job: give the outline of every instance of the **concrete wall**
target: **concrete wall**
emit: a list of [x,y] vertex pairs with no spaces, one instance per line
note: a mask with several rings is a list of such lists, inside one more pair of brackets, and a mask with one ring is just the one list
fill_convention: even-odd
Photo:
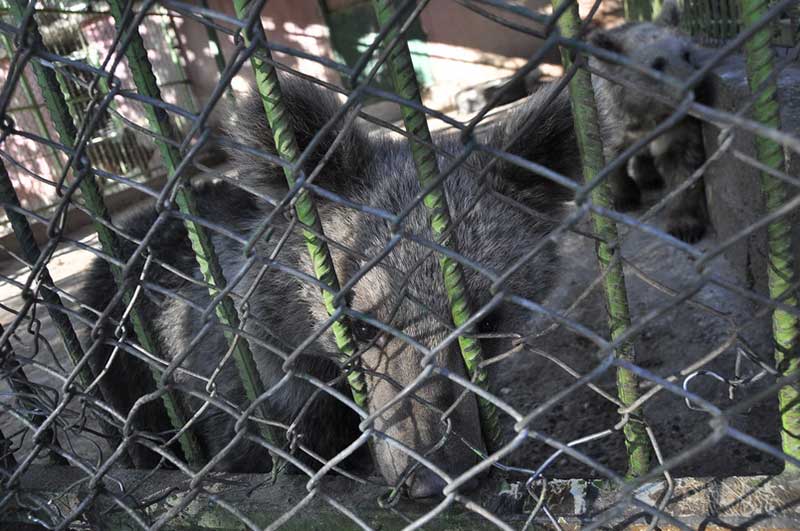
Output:
[[[420,15],[420,23],[428,41],[420,53],[425,54],[432,76],[432,89],[426,92],[426,103],[436,108],[447,108],[453,106],[455,93],[464,88],[497,78],[509,76],[540,48],[542,40],[505,27],[454,2],[431,2]],[[331,43],[330,34],[317,0],[272,0],[265,7],[261,18],[270,41],[333,59],[335,55]],[[213,53],[209,46],[205,28],[199,23],[186,19],[178,22],[180,38],[185,51],[186,69],[199,101],[205,101],[215,87],[218,77]],[[300,59],[284,54],[276,54],[276,58],[288,66],[326,81],[340,83],[338,73],[312,61]],[[240,76],[234,80],[233,87],[237,90],[246,90],[250,78],[249,65],[245,65]],[[548,0],[525,0],[525,7],[540,12],[547,12],[551,10]],[[232,15],[233,10],[231,3],[224,0],[210,0],[210,8]],[[230,36],[220,34],[224,54],[228,59],[233,51],[233,42]],[[502,11],[494,11],[521,25],[533,27],[531,22]],[[558,63],[558,53],[551,53],[547,60]]]
[[[271,42],[297,48],[305,52],[323,56],[329,58],[333,57],[328,30],[316,0],[272,0],[266,4],[262,17],[262,24]],[[196,96],[200,102],[205,101],[220,79],[205,27],[199,23],[188,19],[177,22],[179,35],[185,55],[187,75],[192,81]],[[312,61],[300,59],[282,54],[275,54],[275,58],[291,67],[327,81],[337,82],[339,79],[336,73]],[[235,17],[232,2],[225,0],[209,0],[209,8]],[[248,87],[247,81],[252,77],[249,64],[245,64],[241,75],[234,80],[233,89],[244,90]],[[230,58],[234,50],[233,38],[220,32],[219,37],[224,56]]]
[[[713,225],[721,242],[733,238],[765,216],[764,202],[761,191],[759,171],[735,156],[736,152],[755,158],[754,135],[737,127],[733,132],[732,144],[726,154],[712,164],[705,175],[706,191]],[[730,260],[739,276],[737,282],[750,286],[762,294],[767,294],[767,258],[766,227],[736,239],[724,252],[724,256]],[[749,99],[744,62],[741,56],[735,56],[715,71],[712,80],[714,98],[713,107],[723,111],[736,112]],[[782,131],[800,138],[800,65],[795,64],[784,69],[779,77],[778,94],[781,110]],[[709,155],[719,148],[721,128],[709,124],[704,127],[706,150]],[[800,210],[796,210],[788,215],[793,227],[793,245],[796,265],[800,259]],[[800,174],[800,155],[785,149],[788,158],[787,173],[797,181]],[[786,185],[791,197],[798,193],[798,188]]]

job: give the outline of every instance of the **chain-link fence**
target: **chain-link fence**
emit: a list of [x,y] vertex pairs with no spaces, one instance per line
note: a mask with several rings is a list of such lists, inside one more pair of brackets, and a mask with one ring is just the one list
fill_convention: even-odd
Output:
[[[707,45],[717,45],[735,37],[744,28],[740,12],[741,7],[740,3],[734,0],[684,0],[684,20],[683,27],[700,41]],[[773,45],[791,47],[800,41],[800,5],[787,6],[771,25],[774,33],[773,38]]]
[[[95,63],[49,49],[40,27],[51,19],[45,3],[5,0],[0,32],[8,42],[8,68],[0,96],[0,197],[16,238],[3,247],[1,316],[0,522],[13,528],[97,529],[456,528],[795,528],[800,522],[800,406],[798,398],[796,239],[800,107],[798,47],[774,56],[770,40],[793,1],[740,0],[737,32],[714,50],[698,47],[674,27],[686,23],[669,3],[658,20],[603,29],[590,24],[601,3],[590,4],[582,20],[572,0],[532,9],[514,2],[455,0],[453,4],[542,43],[506,86],[512,90],[551,54],[559,52],[565,75],[507,107],[501,89],[474,116],[456,117],[424,106],[405,34],[432,2],[374,0],[380,32],[351,66],[272,41],[261,15],[265,2],[234,0],[231,13],[200,3],[109,0],[82,6],[117,28]],[[204,27],[219,70],[215,87],[198,112],[187,99],[166,103],[152,68],[144,19],[162,12]],[[112,113],[138,141],[154,142],[169,177],[154,189],[97,164],[90,146]],[[10,102],[33,81],[42,95],[54,130],[47,134],[14,121]],[[9,169],[52,186],[60,201],[47,217],[21,205]],[[99,188],[100,178],[149,196],[149,203],[112,215]],[[66,161],[51,180],[18,154],[21,139]],[[323,81],[286,65],[297,57],[337,74],[342,85]],[[395,124],[370,114],[365,104],[382,100],[400,105],[403,121]],[[231,90],[231,81],[248,64],[256,81],[249,97]],[[204,152],[220,146],[230,153],[227,163],[210,169],[197,162]],[[82,213],[93,220],[91,236],[63,230],[70,216]],[[67,78],[88,98],[77,110],[62,87]],[[141,109],[146,125],[120,116],[125,104]],[[225,134],[211,124],[212,110],[228,117]],[[376,82],[378,74],[391,78],[393,92]],[[223,53],[219,41],[232,37],[232,53]],[[434,121],[448,126],[432,135]]]
[[[151,139],[135,135],[128,125],[144,123],[144,111],[140,104],[133,102],[114,102],[99,120],[86,151],[97,169],[149,184],[163,180],[164,170],[155,154],[155,146]],[[66,1],[43,6],[38,16],[43,43],[51,53],[96,67],[100,65],[114,39],[115,30],[108,14],[76,2]],[[59,199],[50,183],[56,180],[68,159],[56,149],[47,149],[31,139],[11,137],[7,145],[24,168],[34,168],[39,179],[33,178],[20,167],[10,164],[7,169],[22,205],[42,215],[49,216]],[[165,100],[169,102],[181,101],[189,111],[195,110],[185,73],[180,62],[180,50],[175,42],[174,20],[165,11],[154,9],[143,19],[142,30],[147,47],[158,51],[150,57]],[[47,113],[43,95],[32,71],[28,69],[21,76],[6,111],[20,129],[32,132],[49,140],[54,140],[54,126]],[[56,70],[56,78],[73,120],[79,120],[90,99],[87,89],[92,82],[91,73],[75,70],[65,76]],[[0,39],[0,45],[4,52],[0,58],[0,72],[5,78],[14,46],[5,33]],[[105,193],[112,193],[124,188],[113,181],[99,176],[98,184]],[[129,72],[122,68],[118,75],[125,89],[135,88]],[[4,212],[0,218],[0,238],[11,232],[10,222]],[[182,117],[177,126],[184,128],[188,125]]]

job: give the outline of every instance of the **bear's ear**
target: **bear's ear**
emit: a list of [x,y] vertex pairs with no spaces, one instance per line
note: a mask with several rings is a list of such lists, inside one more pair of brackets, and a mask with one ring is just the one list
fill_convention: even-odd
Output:
[[677,1],[675,0],[665,0],[662,6],[661,12],[655,21],[656,24],[669,27],[678,27],[681,20],[681,11]]
[[[361,168],[366,160],[367,140],[366,135],[358,129],[355,121],[349,121],[345,115],[325,131],[325,127],[334,117],[341,106],[339,100],[329,91],[309,82],[281,75],[280,81],[288,125],[294,133],[299,148],[302,153],[317,135],[322,135],[307,158],[303,167],[307,174],[313,170],[326,154],[348,120],[351,124],[332,154],[327,160],[315,183],[338,193],[343,193],[358,179],[362,178]],[[235,146],[226,148],[242,181],[253,188],[273,193],[277,185],[281,189],[285,187],[285,177],[282,167],[259,155],[255,151],[277,156],[274,135],[266,116],[262,96],[254,89],[248,96],[240,98],[230,113],[231,117],[224,127],[225,133],[244,149]]]
[[624,54],[624,50],[622,44],[617,37],[614,32],[601,29],[597,29],[590,33],[589,38],[589,42],[593,45],[604,50],[620,54]]
[[[531,94],[501,122],[494,125],[486,141],[488,145],[545,167],[572,180],[581,180],[581,160],[576,139],[568,91],[564,88],[556,95],[556,83],[541,88]],[[498,158],[490,183],[496,190],[541,212],[552,211],[564,202],[572,199],[572,190],[521,165]]]

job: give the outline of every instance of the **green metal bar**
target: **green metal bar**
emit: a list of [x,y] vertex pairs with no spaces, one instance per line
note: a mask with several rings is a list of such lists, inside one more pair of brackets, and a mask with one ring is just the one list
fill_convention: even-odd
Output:
[[[269,125],[273,132],[277,154],[282,158],[290,162],[296,161],[300,154],[300,149],[289,121],[287,109],[282,94],[277,72],[273,66],[254,55],[251,60],[259,93],[262,99]],[[303,189],[296,198],[295,211],[299,222],[311,230],[303,230],[304,239],[313,264],[315,275],[322,282],[331,287],[332,291],[323,291],[322,296],[327,312],[331,315],[337,310],[334,304],[335,292],[339,291],[340,287],[328,246],[325,240],[318,236],[324,233],[319,215],[309,193]],[[342,355],[340,360],[345,364],[357,353],[356,344],[346,320],[340,319],[334,323],[332,327],[336,343]],[[367,391],[363,374],[354,369],[348,373],[348,380],[355,403],[362,407],[366,407]],[[237,18],[244,19],[249,15],[250,0],[234,0]],[[284,168],[285,177],[290,187],[294,186],[296,181],[294,173],[290,168]],[[262,25],[260,21],[254,25],[253,30],[263,42],[267,42]],[[262,50],[267,58],[271,59],[271,52],[265,46]],[[245,35],[245,44],[250,45],[251,36]]]
[[[29,103],[29,107],[13,109],[9,109],[9,112],[25,110],[29,110],[33,113],[37,126],[44,137],[51,141],[52,138],[41,111],[41,105],[36,102],[34,94],[29,82],[26,76],[23,75],[19,78],[24,95]],[[59,152],[55,148],[51,147],[54,161],[60,171],[63,171],[64,163]],[[0,41],[4,47],[8,50],[9,56],[14,52],[10,41],[6,35],[2,34],[0,37]]]
[[[61,299],[55,290],[53,281],[46,266],[43,266],[40,276],[42,288],[39,293],[42,298],[48,305],[47,310],[53,322],[74,365],[78,366],[83,359],[84,351],[67,315],[53,307],[64,307]],[[5,210],[25,259],[32,265],[38,261],[41,255],[40,250],[35,240],[32,229],[26,217],[14,209],[5,207]],[[21,206],[3,162],[0,159],[0,202],[16,208]],[[91,372],[87,365],[78,374],[78,381],[84,389],[88,387],[92,380]]]
[[[86,62],[92,66],[102,68],[101,52],[93,48],[92,44],[88,42],[84,33],[80,31],[80,43],[87,52],[86,57]],[[114,125],[114,128],[118,131],[123,131],[126,127],[123,121],[117,113],[117,112],[106,111]],[[100,77],[97,81],[103,96],[109,94],[108,80],[104,77]],[[75,98],[77,102],[83,103],[84,101],[88,102],[91,96],[86,95],[84,96]],[[116,103],[112,100],[109,104],[109,109],[115,109]]]
[[[111,160],[120,164],[124,170],[120,173],[130,178],[135,178],[141,176],[147,179],[151,178],[149,170],[149,159],[138,154],[133,155],[130,145],[132,140],[125,141],[124,133],[127,126],[119,114],[116,103],[112,100],[109,105],[109,110],[106,111],[121,139],[119,145],[113,144],[117,149],[112,149]],[[81,44],[88,49],[87,62],[98,68],[102,68],[101,60],[98,53],[94,53],[90,43],[86,42],[85,35],[81,33]],[[98,80],[98,86],[103,96],[109,93],[108,79],[101,76]],[[161,87],[184,84],[188,81],[184,79],[178,81],[162,83]],[[83,97],[76,100],[82,102],[89,102],[89,97]],[[108,186],[103,186],[103,194],[109,194]]]
[[[214,56],[215,62],[221,76],[226,70],[226,62],[218,35],[218,33],[212,25],[204,25],[212,52]],[[236,103],[235,95],[230,85],[225,92],[227,97],[231,103]],[[208,4],[207,0],[201,0],[201,7],[208,9]]]
[[716,18],[715,23],[717,34],[717,38],[721,41],[727,38],[725,30],[726,17],[726,13],[725,9],[729,0],[718,0],[714,3],[715,13]]
[[[158,19],[169,53],[170,59],[183,81],[187,81],[187,77],[179,51],[180,47],[180,43],[177,32],[173,31],[174,23],[168,11],[163,8],[161,8],[156,11],[161,15]],[[185,84],[183,87],[186,97],[186,101],[181,100],[180,103],[183,107],[192,112],[197,112],[197,106],[191,90],[189,84]],[[185,124],[185,119],[181,117],[181,124]],[[162,89],[166,84],[161,84]]]
[[[777,85],[773,74],[775,70],[773,52],[770,46],[772,35],[772,27],[768,25],[753,35],[745,44],[747,74],[751,93],[758,94],[752,113],[754,119],[772,129],[780,130],[780,108],[777,99]],[[784,217],[769,224],[767,229],[768,249],[769,256],[767,269],[770,298],[782,301],[785,305],[797,307],[798,299],[792,287],[796,275],[792,249],[792,221]],[[796,315],[777,308],[771,313],[775,348],[774,356],[783,377],[796,376],[800,369],[800,357],[797,350],[800,324]],[[800,384],[794,383],[781,388],[778,395],[782,426],[781,434],[782,451],[795,458],[800,458]],[[789,195],[783,182],[766,172],[761,172],[761,185],[767,212],[771,213],[783,206]],[[783,149],[779,143],[757,135],[755,144],[758,160],[767,167],[783,171],[785,164]],[[765,16],[768,6],[764,0],[740,0],[743,27],[752,26]],[[785,472],[797,475],[800,471],[796,466],[786,464]]]
[[[596,248],[600,270],[607,273],[604,279],[604,288],[607,301],[611,339],[617,339],[631,324],[625,280],[621,262],[613,254],[620,252],[618,246],[615,251],[610,245],[618,241],[618,233],[615,221],[597,214],[592,214],[594,230],[600,241]],[[598,123],[598,117],[590,73],[580,68],[569,83],[571,103],[577,139],[583,167],[583,177],[586,182],[592,181],[605,164],[602,141]],[[648,472],[650,460],[650,445],[641,413],[637,414],[632,413],[629,422],[623,427],[628,455],[628,477],[638,477]],[[633,403],[639,398],[637,377],[627,369],[617,368],[617,391],[621,402],[627,406]],[[559,19],[558,26],[562,36],[570,38],[578,37],[580,22],[577,5],[573,4]],[[610,185],[605,180],[593,190],[591,200],[598,206],[612,208]],[[615,352],[618,357],[631,362],[635,361],[634,344],[629,340],[622,343]],[[573,65],[569,48],[561,47],[561,57],[565,71]],[[563,0],[552,0],[555,9]]]
[[660,13],[662,8],[663,2],[662,0],[624,0],[624,11],[626,20],[631,21],[653,21]]
[[[265,391],[247,339],[228,330],[239,330],[241,324],[233,301],[230,296],[224,296],[214,309],[219,322],[227,327],[224,335],[231,346],[234,359],[248,400],[255,402]],[[200,224],[188,219],[184,223],[201,273],[208,286],[210,296],[215,299],[227,284],[210,235]],[[161,101],[161,94],[149,59],[138,29],[132,29],[133,34],[125,53],[137,89],[140,94]],[[174,128],[166,112],[162,108],[146,105],[147,118],[152,130],[164,138],[175,138]],[[176,202],[181,212],[195,218],[199,217],[194,196],[187,187],[179,187],[176,197]],[[168,172],[172,175],[181,162],[181,156],[176,148],[162,141],[156,140],[159,149]],[[122,26],[124,10],[124,3],[119,0],[108,0],[118,33],[126,32],[126,28]],[[259,424],[262,435],[270,442],[275,442],[269,429]],[[278,470],[274,461],[273,472]]]
[[[74,148],[77,144],[77,131],[69,111],[54,71],[43,66],[34,60],[32,66],[48,110],[61,142],[69,148]],[[110,218],[101,193],[97,186],[93,173],[89,171],[84,177],[79,186],[85,205],[93,214],[93,224],[103,249],[109,255],[124,262],[124,254],[116,234],[99,220],[103,220],[110,223]],[[131,313],[131,320],[138,339],[142,347],[148,351],[157,355],[158,351],[157,344],[147,322],[142,317],[135,304]],[[170,391],[161,396],[172,425],[179,429],[186,423],[187,417],[177,396]],[[180,439],[181,446],[188,461],[193,464],[202,463],[202,452],[196,439],[190,430],[186,430]],[[45,49],[36,21],[30,17],[27,27],[23,29],[34,46],[40,49]],[[21,22],[27,7],[23,0],[8,0],[11,10],[17,22]],[[118,267],[111,265],[112,274],[120,289],[124,289],[125,284]],[[76,158],[73,169],[77,177],[82,170],[80,161]],[[130,291],[125,288],[123,301],[127,305],[132,301]],[[157,370],[153,368],[154,376],[157,382],[159,377]]]
[[[34,94],[29,82],[26,76],[22,75],[20,81],[23,92],[30,105],[30,111],[33,113],[37,126],[45,138],[52,140],[49,128],[47,126],[41,111],[41,105],[36,102]],[[64,162],[61,158],[61,154],[55,148],[51,147],[54,161],[59,171],[63,171],[64,166]],[[4,47],[8,50],[9,54],[13,53],[10,41],[5,35],[0,35]],[[12,109],[15,111],[20,109]]]
[[700,0],[702,8],[701,19],[702,28],[703,36],[707,38],[713,36],[712,27],[713,29],[713,16],[711,8],[711,0]]
[[715,0],[709,4],[711,15],[709,21],[709,33],[715,40],[717,42],[722,38],[721,25],[722,21],[720,9],[720,4],[725,2],[722,0]]
[[697,0],[683,0],[683,7],[680,25],[682,29],[691,35],[697,35],[698,31]]
[[[410,144],[420,186],[424,189],[437,179],[439,172],[436,153],[429,146],[433,145],[431,134],[424,113],[407,106],[401,106],[406,131],[414,136]],[[419,86],[406,39],[403,35],[388,56],[387,65],[391,71],[395,92],[404,99],[422,103]],[[456,260],[440,255],[439,261],[445,284],[454,324],[459,328],[472,316],[462,269]],[[426,195],[423,200],[431,215],[431,226],[434,238],[437,243],[456,249],[457,243],[451,233],[451,220],[443,187],[439,186]],[[463,359],[469,374],[478,385],[487,387],[487,371],[479,368],[482,358],[480,340],[460,335],[459,343]],[[492,403],[479,397],[479,406],[485,443],[493,449],[500,441],[497,410]],[[372,0],[380,25],[386,25],[396,13],[396,3],[392,0]],[[387,36],[388,41],[394,39],[398,32],[392,31]]]
[[730,38],[730,26],[730,14],[729,9],[730,5],[728,0],[720,0],[719,5],[719,11],[720,15],[719,26],[720,36],[722,39],[726,39]]

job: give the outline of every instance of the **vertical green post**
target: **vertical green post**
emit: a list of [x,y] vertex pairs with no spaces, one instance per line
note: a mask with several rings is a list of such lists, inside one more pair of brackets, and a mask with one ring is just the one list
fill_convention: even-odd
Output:
[[[93,215],[93,224],[102,247],[107,254],[121,261],[125,261],[121,245],[115,232],[109,228],[110,218],[101,193],[91,170],[91,163],[85,155],[87,169],[82,166],[82,161],[76,158],[73,164],[73,171],[76,178],[83,171],[87,171],[79,186],[86,207]],[[60,142],[69,148],[77,146],[78,132],[68,110],[67,105],[54,71],[33,60],[32,66],[54,126],[58,134]],[[135,304],[131,313],[131,320],[137,337],[142,347],[151,353],[158,354],[157,344],[147,322],[142,317]],[[178,397],[172,391],[161,395],[171,423],[178,430],[185,425],[187,418]],[[180,444],[188,461],[193,464],[199,463],[203,460],[200,446],[191,431],[186,430],[180,438]],[[45,49],[36,21],[31,17],[24,29],[30,43],[38,49]],[[126,289],[124,280],[118,267],[112,265],[111,269],[115,280],[120,289],[124,289],[123,304],[128,305],[132,299],[130,290]],[[8,0],[11,12],[17,22],[21,24],[26,8],[24,0]],[[157,370],[153,369],[156,382],[159,377]]]
[[[294,163],[300,155],[300,149],[289,121],[289,117],[275,68],[260,58],[254,55],[251,59],[258,91],[261,97],[270,128],[273,133],[277,153],[282,159]],[[310,230],[303,230],[303,236],[312,261],[315,275],[320,281],[332,288],[333,292],[338,292],[340,287],[328,246],[325,240],[317,235],[324,234],[320,218],[311,196],[306,190],[302,190],[296,198],[295,209],[298,221]],[[348,325],[343,318],[334,323],[332,327],[336,343],[342,354],[341,361],[347,363],[356,352],[356,345]],[[354,370],[348,373],[348,380],[355,403],[362,407],[366,406],[366,384],[362,373]],[[241,19],[246,19],[250,14],[250,0],[234,0],[236,16]],[[334,303],[335,294],[329,291],[323,291],[322,296],[327,312],[332,315],[336,310]],[[253,26],[253,31],[265,44],[267,41],[260,19]],[[283,171],[288,184],[291,188],[296,182],[294,171],[286,166]],[[264,46],[261,50],[271,60],[271,52]],[[252,35],[244,35],[246,45],[250,44]]]
[[[23,93],[28,103],[31,107],[31,111],[40,133],[45,138],[52,140],[51,134],[47,126],[41,111],[41,105],[35,100],[35,96],[26,75],[23,75],[19,78]],[[56,149],[51,147],[50,150],[53,155],[53,161],[59,170],[63,170],[64,165],[60,153]],[[0,42],[10,56],[13,52],[12,46],[10,40],[4,35],[0,35]]]
[[[424,112],[402,105],[401,109],[406,131],[412,136],[409,140],[420,186],[425,189],[439,177],[439,171],[436,152],[431,148],[432,140]],[[387,65],[390,69],[395,91],[400,97],[422,104],[420,90],[407,41],[403,35],[388,56]],[[454,324],[458,327],[464,324],[471,316],[470,306],[462,269],[458,262],[446,256],[440,256],[439,261],[445,284]],[[450,231],[451,220],[443,186],[438,186],[426,195],[423,200],[430,213],[430,222],[435,241],[457,251],[457,242]],[[469,374],[477,384],[483,387],[487,386],[487,372],[479,368],[482,357],[480,340],[461,335],[459,340],[462,356]],[[479,397],[482,429],[486,446],[493,449],[499,441],[498,415],[494,404]],[[396,13],[396,2],[392,0],[373,0],[378,20],[381,25],[387,24]],[[398,32],[394,30],[387,35],[387,42],[393,40]]]
[[[226,71],[226,63],[225,59],[217,31],[211,24],[204,25],[209,42],[209,45],[214,56],[216,66],[221,76]],[[228,87],[226,91],[226,96],[233,105],[236,102],[235,95],[231,87]],[[201,7],[208,9],[208,4],[207,0],[201,0]]]
[[662,0],[624,0],[624,11],[626,20],[631,21],[652,21],[659,15],[662,8],[663,2]]
[[[770,46],[773,26],[767,25],[752,36],[745,44],[746,61],[748,80],[751,92],[758,94],[752,113],[754,119],[775,131],[780,128],[780,109],[777,99],[777,85],[774,76],[774,56]],[[797,307],[798,301],[794,292],[795,272],[792,248],[792,221],[784,217],[769,224],[767,228],[768,250],[768,262],[767,269],[770,298],[782,301],[785,305]],[[798,334],[800,327],[797,316],[784,310],[776,308],[771,315],[775,348],[774,356],[782,376],[786,377],[796,375],[800,369],[800,358],[798,354]],[[800,460],[800,384],[794,383],[781,388],[778,395],[782,427],[781,432],[782,450],[788,455]],[[784,183],[766,172],[761,172],[761,185],[767,213],[772,213],[785,204],[788,194]],[[761,136],[756,136],[755,143],[758,160],[767,167],[782,171],[785,165],[783,149],[778,143]],[[742,25],[747,28],[762,19],[769,8],[765,0],[741,0]],[[796,466],[786,465],[785,472],[797,475],[800,471]]]
[[730,11],[731,5],[729,0],[721,0],[719,5],[720,15],[719,26],[720,38],[724,39],[728,39],[735,35],[731,35],[731,15]]
[[[191,217],[184,222],[195,258],[212,299],[218,296],[227,283],[210,235],[202,225],[193,221],[198,215],[195,199],[190,188],[180,186],[176,195],[176,204],[181,212]],[[232,349],[233,357],[248,400],[254,402],[265,392],[261,378],[246,338],[229,330],[238,330],[241,325],[232,297],[226,295],[215,307],[215,313],[220,323],[227,327],[224,334]],[[127,29],[124,25],[124,3],[119,0],[108,0],[118,33],[133,31],[124,53],[139,94],[161,102],[161,93],[138,28]],[[161,137],[175,139],[175,130],[166,112],[162,108],[151,105],[145,105],[148,122],[151,129]],[[164,141],[155,140],[169,174],[173,174],[179,165],[182,157],[176,148]],[[268,427],[259,424],[262,436],[270,442],[275,442]],[[273,461],[273,472],[278,469]]]
[[[159,13],[159,25],[167,47],[171,61],[181,78],[184,99],[180,99],[181,106],[193,113],[197,113],[197,106],[189,84],[182,59],[179,52],[181,45],[179,36],[175,27],[174,22],[167,9],[162,7],[156,11]],[[214,28],[207,27],[207,33],[215,32]],[[184,124],[184,121],[180,121],[179,124]],[[186,120],[182,116],[180,120]]]
[[[42,288],[38,292],[48,306],[47,310],[61,338],[66,350],[72,361],[76,366],[80,363],[84,355],[80,342],[66,314],[54,308],[63,306],[61,299],[55,290],[53,281],[46,266],[43,266],[40,276]],[[38,261],[41,254],[30,225],[26,217],[12,208],[5,208],[16,238],[19,243],[23,257],[32,265]],[[13,207],[20,207],[20,203],[4,164],[0,159],[0,202]],[[92,379],[90,370],[86,367],[77,374],[80,385],[85,389],[90,385]]]
[[[604,279],[604,287],[607,305],[611,337],[614,341],[631,325],[626,286],[621,261],[613,256],[620,248],[612,249],[609,245],[618,241],[617,226],[612,220],[594,213],[592,219],[594,230],[599,239],[596,249],[600,270],[607,273]],[[569,83],[571,103],[579,149],[582,160],[584,181],[590,182],[605,165],[602,141],[599,128],[597,111],[590,73],[580,68]],[[650,460],[650,447],[641,413],[632,414],[629,421],[623,428],[628,454],[628,477],[638,477],[648,472]],[[627,407],[639,398],[638,379],[633,373],[623,368],[617,368],[617,391],[621,402]],[[580,24],[577,5],[573,4],[559,19],[558,26],[562,36],[572,38],[577,37]],[[610,185],[605,180],[593,190],[591,200],[599,206],[611,209]],[[619,345],[615,355],[629,362],[635,362],[634,344],[629,340]],[[571,67],[570,49],[562,46],[561,57],[565,71]],[[555,9],[563,0],[552,0]]]
[[695,35],[698,33],[697,29],[698,23],[697,8],[694,0],[682,0],[682,6],[679,27],[685,32],[691,35]]
[[[85,353],[76,333],[66,313],[57,309],[63,307],[63,302],[57,292],[52,278],[46,266],[42,264],[40,276],[41,287],[38,293],[41,298],[46,304],[46,309],[61,339],[65,349],[75,367],[82,363]],[[27,218],[12,207],[20,208],[20,202],[3,162],[0,159],[0,203],[7,205],[5,209],[23,256],[32,266],[37,263],[41,256],[41,252],[35,239],[33,231]],[[85,365],[77,374],[77,379],[80,386],[84,390],[88,388],[94,376],[89,366]],[[116,435],[114,428],[102,422],[102,430],[113,439]],[[128,464],[126,459],[123,465]]]

